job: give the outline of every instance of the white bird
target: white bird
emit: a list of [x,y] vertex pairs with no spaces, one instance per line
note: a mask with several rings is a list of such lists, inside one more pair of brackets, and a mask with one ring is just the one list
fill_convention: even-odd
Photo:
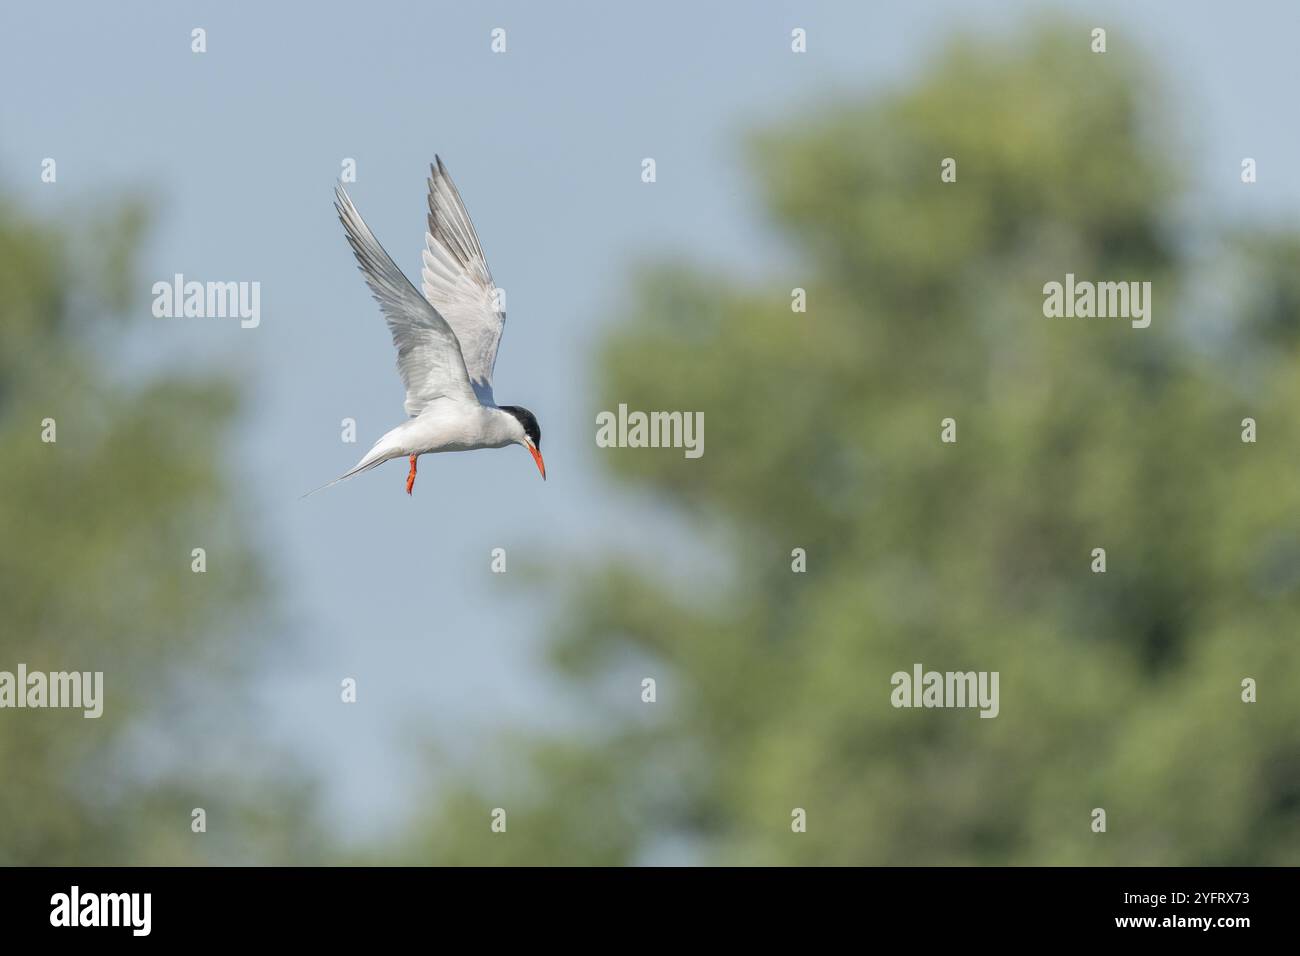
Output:
[[336,208],[363,275],[388,324],[398,354],[397,367],[406,391],[405,406],[409,419],[381,437],[353,469],[323,487],[328,487],[395,458],[410,457],[406,488],[410,495],[416,478],[418,457],[423,454],[522,445],[530,452],[545,480],[539,425],[533,413],[519,406],[496,406],[491,379],[506,314],[498,308],[498,294],[474,228],[458,192],[440,158],[435,157],[428,183],[428,226],[422,258],[422,296],[377,241],[341,185],[335,186]]

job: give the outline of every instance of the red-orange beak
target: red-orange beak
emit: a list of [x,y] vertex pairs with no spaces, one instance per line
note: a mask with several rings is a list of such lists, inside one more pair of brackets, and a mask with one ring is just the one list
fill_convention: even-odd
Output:
[[546,471],[544,461],[539,449],[533,443],[529,442],[525,445],[530,452],[544,480],[546,477]]

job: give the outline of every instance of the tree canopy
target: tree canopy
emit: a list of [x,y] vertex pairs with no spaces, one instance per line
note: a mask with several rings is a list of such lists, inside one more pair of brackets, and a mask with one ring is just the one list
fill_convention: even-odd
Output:
[[[77,865],[260,861],[315,858],[300,781],[247,751],[232,759],[239,729],[250,716],[241,666],[268,611],[264,569],[250,534],[250,515],[233,497],[222,455],[238,407],[234,383],[213,373],[147,373],[117,362],[141,297],[134,259],[149,219],[145,207],[129,200],[118,206],[80,210],[77,227],[34,218],[15,203],[0,204],[0,535],[0,672],[103,672],[102,715],[90,719],[77,710],[4,709],[0,718],[0,865]],[[191,829],[195,807],[215,817],[210,831],[198,835]],[[202,574],[193,571],[193,548],[202,547],[210,564]]]
[[[703,410],[709,439],[702,459],[658,449],[603,451],[612,479],[692,526],[722,569],[720,586],[684,588],[656,563],[600,554],[562,575],[572,599],[556,621],[553,659],[602,730],[583,739],[522,739],[514,779],[460,786],[419,827],[408,856],[435,862],[597,863],[669,860],[772,864],[1276,864],[1296,861],[1300,762],[1295,626],[1300,592],[1297,233],[1252,230],[1200,216],[1185,153],[1166,120],[1167,91],[1131,55],[1090,53],[1086,30],[1042,27],[1002,45],[960,40],[910,83],[861,98],[842,98],[758,132],[743,144],[765,213],[788,255],[758,281],[709,263],[653,262],[639,272],[626,319],[607,338],[593,407]],[[930,669],[1000,672],[1001,714],[985,721],[969,710],[905,710],[890,706],[891,675],[921,662]],[[1069,273],[1088,280],[1152,282],[1152,325],[1140,330],[1124,320],[1045,318],[1043,285]],[[509,839],[489,832],[488,811],[509,807]],[[658,702],[641,702],[640,676],[657,678]],[[1258,703],[1242,702],[1243,679],[1258,681]],[[956,182],[941,182],[942,159],[957,160]],[[791,311],[793,288],[806,290],[807,313]],[[807,572],[792,572],[792,549],[806,549]],[[806,810],[807,833],[792,833],[793,809]],[[957,442],[939,440],[943,419],[956,421]],[[1257,422],[1258,441],[1242,441],[1244,418]],[[1107,832],[1093,832],[1093,809],[1106,810]],[[1106,549],[1106,572],[1094,572],[1095,548]]]

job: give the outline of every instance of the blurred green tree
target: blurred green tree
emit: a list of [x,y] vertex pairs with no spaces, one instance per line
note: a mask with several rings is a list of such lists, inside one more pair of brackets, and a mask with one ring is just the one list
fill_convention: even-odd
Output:
[[[129,201],[115,208],[80,210],[76,229],[33,219],[12,203],[0,204],[0,536],[0,671],[104,671],[104,714],[87,720],[79,710],[0,709],[0,865],[129,864],[311,860],[315,855],[302,783],[290,774],[271,773],[231,742],[250,710],[242,691],[240,655],[266,622],[264,573],[250,544],[248,517],[231,496],[221,454],[237,405],[232,383],[216,376],[174,373],[145,377],[112,361],[140,299],[133,259],[148,221],[144,205]],[[191,551],[205,547],[210,564],[203,575],[191,571]],[[206,834],[191,832],[191,810],[199,806],[208,813]],[[220,687],[203,708],[196,687]],[[54,420],[53,442],[43,441],[46,420]]]
[[[580,742],[522,744],[517,775],[457,786],[400,852],[408,859],[449,862],[571,863],[676,860],[770,864],[1296,864],[1300,853],[1300,663],[1295,646],[1300,596],[1300,294],[1300,235],[1240,231],[1199,218],[1160,89],[1135,55],[1090,53],[1087,29],[1042,26],[1001,46],[959,39],[914,84],[861,101],[840,100],[748,143],[768,214],[790,257],[758,282],[712,266],[670,262],[644,270],[629,318],[607,341],[596,408],[703,410],[708,442],[702,459],[658,449],[601,453],[616,479],[691,523],[724,572],[693,588],[652,566],[605,555],[572,573],[574,600],[558,624],[554,658],[601,728]],[[920,662],[932,669],[1000,671],[1001,715],[989,721],[968,710],[899,710],[890,706],[890,675]],[[1120,319],[1045,319],[1042,286],[1069,273],[1088,280],[1151,280],[1154,322],[1141,330]],[[488,811],[510,807],[509,839],[489,832]],[[658,704],[639,701],[640,675],[658,677]],[[958,421],[958,443],[940,443],[940,419]],[[1258,680],[1259,702],[1242,703],[1240,681]],[[807,549],[807,573],[791,573],[791,549]],[[791,312],[793,287],[807,289],[807,314]],[[1258,443],[1240,440],[1244,417],[1258,421]],[[957,182],[940,182],[943,158],[957,159]],[[807,810],[807,833],[791,833],[793,808]],[[1107,549],[1107,572],[1090,571],[1096,547]],[[1107,833],[1090,830],[1096,807],[1107,810]]]

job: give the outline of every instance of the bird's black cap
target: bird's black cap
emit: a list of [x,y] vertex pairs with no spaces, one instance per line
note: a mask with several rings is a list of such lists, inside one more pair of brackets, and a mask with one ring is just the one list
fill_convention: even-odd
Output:
[[518,406],[499,406],[500,410],[510,414],[520,422],[524,429],[526,434],[536,447],[540,450],[541,444],[541,436],[540,427],[535,416],[528,409]]

